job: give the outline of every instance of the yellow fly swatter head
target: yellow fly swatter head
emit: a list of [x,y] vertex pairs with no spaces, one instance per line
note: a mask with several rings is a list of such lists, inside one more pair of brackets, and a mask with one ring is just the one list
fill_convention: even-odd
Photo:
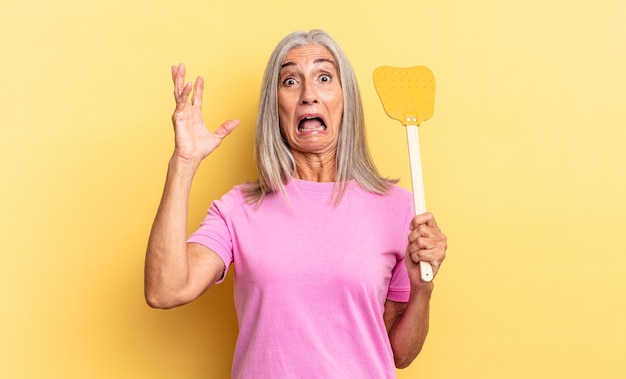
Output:
[[404,126],[409,125],[421,125],[421,122],[429,119],[433,115],[434,111],[435,83],[434,76],[431,70],[423,66],[418,66],[407,68],[398,68],[386,66],[382,66],[375,69],[373,77],[376,90],[385,110],[389,117],[401,121]]

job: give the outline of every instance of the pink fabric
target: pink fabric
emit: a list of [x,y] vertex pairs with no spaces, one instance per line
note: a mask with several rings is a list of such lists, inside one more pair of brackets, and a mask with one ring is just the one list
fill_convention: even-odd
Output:
[[213,204],[200,227],[188,240],[208,246],[223,259],[227,267],[234,261],[235,305],[240,327],[233,362],[233,378],[375,378],[396,378],[393,356],[382,316],[386,299],[402,302],[408,301],[410,286],[403,259],[413,210],[410,192],[394,186],[387,195],[376,195],[363,190],[352,181],[338,207],[330,203],[333,184],[291,180],[286,187],[288,202],[280,192],[267,197],[259,208],[245,202],[240,186],[234,188]]

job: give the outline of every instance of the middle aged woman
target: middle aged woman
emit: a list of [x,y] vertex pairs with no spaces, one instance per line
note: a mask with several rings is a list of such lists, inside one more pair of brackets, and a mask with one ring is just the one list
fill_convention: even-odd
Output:
[[276,46],[265,71],[257,121],[255,152],[258,166],[258,181],[237,186],[214,202],[200,228],[187,239],[188,200],[191,183],[199,165],[238,124],[237,120],[226,121],[213,134],[205,128],[201,113],[203,80],[199,77],[194,86],[185,83],[185,66],[172,67],[176,104],[174,115],[175,149],[170,162],[164,193],[150,236],[146,258],[146,299],[152,307],[170,308],[193,301],[209,287],[222,281],[232,263],[235,268],[235,304],[240,328],[232,368],[233,378],[395,378],[395,367],[407,367],[420,352],[429,328],[429,305],[434,283],[421,282],[418,261],[429,261],[436,277],[448,244],[431,213],[413,216],[411,194],[377,172],[366,145],[362,105],[354,72],[337,43],[323,30],[291,33]]

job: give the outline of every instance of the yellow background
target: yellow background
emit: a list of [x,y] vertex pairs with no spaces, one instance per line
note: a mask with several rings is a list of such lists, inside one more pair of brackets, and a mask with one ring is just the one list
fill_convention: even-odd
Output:
[[448,258],[436,282],[430,335],[422,355],[398,378],[626,378],[626,244],[623,237],[626,224],[626,110],[626,2],[620,0],[464,1],[459,0],[370,2],[341,0],[309,2],[258,1],[140,0],[77,1],[3,0],[0,6],[0,174],[3,182],[0,191],[0,378],[228,378],[237,327],[232,302],[232,277],[194,303],[172,311],[150,310],[143,301],[143,260],[147,236],[160,196],[173,138],[170,120],[173,104],[169,65],[186,62],[191,78],[201,74],[206,80],[204,114],[211,129],[227,118],[239,117],[243,124],[201,168],[192,193],[190,230],[201,220],[210,201],[241,181],[253,178],[252,135],[261,74],[271,51],[280,38],[296,29],[324,28],[336,37],[350,58],[360,79],[373,155],[382,172],[409,185],[408,155],[403,127],[385,115],[370,78],[375,67],[425,65],[433,70],[438,84],[435,114],[420,130],[428,206],[449,237]]

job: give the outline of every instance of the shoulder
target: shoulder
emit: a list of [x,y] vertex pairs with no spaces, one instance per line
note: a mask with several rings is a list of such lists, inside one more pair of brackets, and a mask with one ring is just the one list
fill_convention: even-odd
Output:
[[412,192],[396,184],[390,186],[389,190],[387,191],[387,195],[394,198],[407,199],[413,198],[412,197]]
[[370,191],[355,183],[351,186],[358,191],[374,199],[378,199],[382,201],[393,202],[397,202],[404,203],[412,200],[412,193],[406,189],[396,184],[390,185],[387,191],[381,194]]
[[220,197],[220,198],[213,201],[211,207],[215,209],[220,211],[220,213],[226,214],[230,213],[233,209],[237,207],[245,204],[244,185],[236,185]]
[[346,191],[344,198],[351,204],[379,213],[390,214],[396,217],[400,216],[401,218],[409,217],[413,209],[412,193],[404,188],[397,185],[390,186],[387,191],[381,194],[366,190],[354,182],[349,191]]

